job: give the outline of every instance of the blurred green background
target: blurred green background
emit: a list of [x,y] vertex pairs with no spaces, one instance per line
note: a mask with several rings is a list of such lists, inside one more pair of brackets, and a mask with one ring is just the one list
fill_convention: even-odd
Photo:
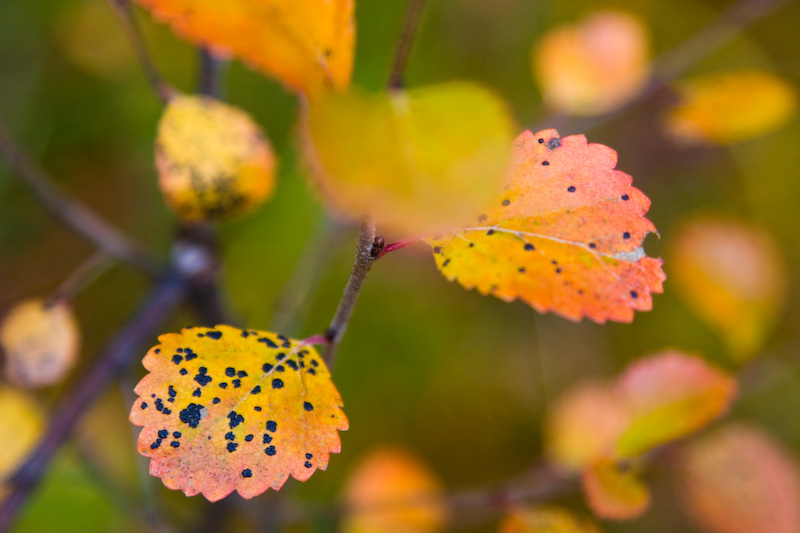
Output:
[[[335,376],[352,427],[343,436],[343,452],[305,484],[290,481],[283,490],[292,499],[322,503],[337,499],[348,473],[366,451],[379,444],[399,444],[417,452],[451,489],[483,486],[526,471],[540,458],[542,415],[561,391],[587,377],[610,378],[634,358],[672,346],[700,353],[717,364],[730,366],[724,343],[688,310],[667,283],[652,312],[638,314],[633,324],[572,323],[551,315],[539,315],[521,302],[506,304],[445,282],[424,246],[389,255],[372,270],[341,348]],[[64,188],[153,249],[165,254],[177,222],[162,203],[153,168],[153,138],[161,106],[148,87],[111,9],[103,0],[34,0],[0,5],[0,113],[16,137]],[[586,132],[560,128],[561,135],[581,133],[618,151],[619,165],[653,201],[650,217],[662,235],[648,244],[651,255],[663,256],[677,225],[688,215],[711,212],[737,215],[771,231],[793,274],[800,263],[797,202],[800,197],[800,125],[796,118],[777,132],[730,147],[683,148],[668,140],[657,125],[671,92],[664,90],[640,105]],[[547,29],[601,7],[626,9],[641,16],[650,28],[655,55],[671,49],[715,18],[729,2],[684,0],[619,2],[503,0],[430,0],[407,74],[409,87],[463,78],[485,84],[506,99],[520,127],[534,127],[545,114],[530,72],[530,46]],[[136,430],[127,421],[132,388],[144,371],[137,364],[123,383],[113,388],[58,460],[25,511],[15,531],[145,531],[164,521],[174,530],[203,530],[209,503],[165,490],[134,451]],[[273,200],[249,218],[220,225],[226,299],[243,326],[267,330],[276,319],[275,304],[306,249],[330,222],[299,161],[295,137],[296,100],[272,81],[234,61],[228,67],[225,99],[249,111],[266,131],[280,159],[279,184]],[[47,294],[91,253],[90,247],[55,223],[0,164],[0,314],[22,298]],[[800,302],[793,288],[777,327],[748,375],[753,383],[729,416],[759,423],[796,453],[800,453],[800,428],[792,407],[800,405],[799,327]],[[794,2],[737,34],[728,44],[690,68],[691,74],[746,67],[766,68],[795,83],[800,79],[800,50],[796,44],[800,5]],[[82,367],[127,318],[147,286],[141,276],[119,265],[80,294],[75,303],[84,339]],[[363,0],[357,3],[356,84],[375,91],[384,86],[406,2]],[[327,235],[319,276],[296,325],[284,333],[301,338],[323,332],[336,306],[352,263],[356,232],[352,228],[337,236]],[[182,90],[193,91],[197,68],[197,51],[139,12],[150,50],[164,76]],[[693,532],[674,506],[664,471],[653,473],[654,505],[643,518],[629,523],[604,523],[604,531]],[[275,494],[266,494],[239,513],[243,501],[233,495],[225,505],[240,523],[220,526],[219,531],[250,530],[249,516],[275,509]],[[455,517],[462,531],[494,531],[500,511]],[[329,531],[334,521],[323,513],[298,526],[297,531]],[[170,332],[193,322],[185,312],[164,329]],[[54,401],[60,390],[38,393],[43,407]]]

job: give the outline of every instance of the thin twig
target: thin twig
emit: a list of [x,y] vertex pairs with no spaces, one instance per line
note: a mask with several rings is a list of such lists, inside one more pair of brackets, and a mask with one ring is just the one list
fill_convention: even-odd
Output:
[[364,515],[410,510],[433,506],[443,506],[452,511],[452,521],[464,526],[469,514],[480,520],[488,518],[522,503],[535,503],[549,501],[560,496],[573,493],[578,489],[578,483],[575,475],[560,472],[550,465],[544,463],[535,466],[523,476],[516,476],[500,483],[495,483],[485,486],[439,493],[427,493],[353,507],[341,502],[314,504],[295,500],[288,508],[282,520],[283,525],[308,522],[310,517],[333,519],[345,515],[359,514]]
[[319,280],[320,274],[325,270],[334,251],[341,243],[344,227],[340,224],[325,217],[319,223],[314,233],[306,243],[297,260],[291,275],[288,281],[275,300],[270,327],[272,331],[282,332],[288,335],[294,335],[298,325],[302,320],[307,301]]
[[198,91],[202,94],[213,98],[220,99],[224,97],[224,86],[223,82],[225,69],[227,62],[215,56],[209,49],[200,47],[198,52],[199,58]]
[[77,267],[58,287],[48,300],[51,303],[58,303],[72,300],[83,289],[106,271],[114,262],[112,258],[102,251],[97,251]]
[[391,69],[388,84],[389,89],[397,89],[404,86],[404,74],[415,40],[419,27],[424,4],[424,0],[409,0],[404,23],[401,33],[396,46],[393,63]]
[[144,250],[141,246],[56,186],[37,165],[33,163],[11,139],[3,122],[0,120],[0,155],[7,163],[12,172],[37,200],[45,207],[46,211],[59,220],[75,233],[92,243],[106,253],[151,275],[157,272],[156,263]]
[[150,57],[139,26],[136,21],[132,6],[128,0],[109,0],[110,5],[118,16],[127,35],[134,52],[145,74],[147,80],[152,89],[162,102],[167,103],[177,92],[159,73]]
[[324,359],[329,368],[333,366],[340,341],[348,324],[365,279],[380,250],[376,245],[375,227],[374,222],[371,218],[365,217],[360,224],[357,248],[354,265],[338,307],[328,329],[325,333],[325,337],[329,343],[325,350]]
[[95,360],[95,364],[70,389],[51,415],[47,431],[37,447],[8,483],[12,489],[0,506],[0,531],[5,531],[10,527],[18,513],[39,482],[54,455],[69,437],[76,423],[95,399],[103,392],[113,379],[127,368],[140,352],[141,345],[156,335],[161,325],[171,314],[183,298],[186,287],[186,279],[174,271],[170,271],[153,289],[137,313],[111,341]]
[[[681,76],[691,67],[727,43],[749,25],[772,13],[782,6],[789,4],[791,0],[742,0],[732,4],[718,16],[685,41],[655,60],[650,78],[638,95],[620,108],[601,116],[588,118],[571,118],[559,128],[565,132],[585,132],[620,116],[635,106],[645,101]],[[537,121],[534,132],[551,126],[556,117],[550,116]]]

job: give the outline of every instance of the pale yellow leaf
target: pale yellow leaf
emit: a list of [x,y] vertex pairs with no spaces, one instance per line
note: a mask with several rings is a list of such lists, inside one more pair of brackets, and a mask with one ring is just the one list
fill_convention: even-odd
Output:
[[75,363],[80,341],[78,325],[68,304],[64,303],[47,304],[43,300],[33,299],[24,301],[10,310],[0,325],[0,345],[4,354],[4,373],[7,379],[17,385],[25,387],[40,387],[54,384],[61,380]]

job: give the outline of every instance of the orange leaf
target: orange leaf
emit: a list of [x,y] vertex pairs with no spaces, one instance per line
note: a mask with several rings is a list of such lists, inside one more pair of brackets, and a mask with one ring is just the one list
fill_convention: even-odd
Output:
[[275,160],[270,146],[260,129],[246,113],[236,108],[207,97],[182,95],[171,98],[159,123],[156,145],[156,164],[159,175],[159,185],[167,203],[182,219],[192,221],[213,218],[228,218],[251,211],[261,205],[269,196],[273,189]]
[[600,461],[585,471],[582,480],[583,488],[589,505],[597,516],[605,519],[626,520],[636,518],[646,511],[650,503],[650,491],[638,478],[635,471],[630,468],[624,468],[612,461]]
[[675,351],[668,351],[644,359],[627,368],[618,381],[619,390],[630,410],[631,419],[618,441],[616,451],[621,458],[634,456],[656,446],[687,435],[703,427],[726,411],[736,391],[736,383],[733,378],[721,371],[712,367],[698,357],[691,356]]
[[692,311],[722,337],[734,358],[743,361],[753,356],[759,350],[774,324],[787,293],[788,277],[784,259],[777,244],[769,233],[744,222],[722,218],[700,217],[683,224],[672,244],[670,259],[674,274],[675,289]]
[[0,344],[5,354],[5,364],[4,373],[8,380],[17,385],[25,387],[40,387],[56,383],[62,379],[75,363],[80,341],[80,336],[77,322],[70,307],[64,303],[57,303],[50,305],[39,299],[25,300],[13,308],[0,324]]
[[218,53],[231,53],[278,80],[290,89],[312,94],[326,86],[344,90],[349,84],[352,67],[355,33],[353,17],[354,0],[226,0],[222,2],[213,0],[136,0],[168,24],[179,34],[191,42],[209,46]]
[[589,521],[578,517],[566,510],[552,505],[519,508],[513,511],[507,517],[503,519],[498,529],[499,533],[596,533],[600,532],[595,524]]
[[713,533],[795,533],[800,531],[800,477],[795,460],[769,436],[757,428],[744,425],[732,425],[719,430],[699,440],[689,443],[681,452],[676,470],[678,495],[684,508],[702,530]]
[[688,144],[695,143],[728,144],[746,140],[766,134],[785,124],[798,108],[796,91],[789,82],[769,72],[753,70],[744,70],[712,74],[685,81],[678,85],[681,101],[666,116],[665,124],[668,134]]
[[337,431],[348,429],[348,423],[341,409],[342,402],[324,363],[312,347],[276,334],[250,330],[244,331],[224,325],[214,328],[187,328],[180,333],[159,336],[160,344],[150,350],[142,362],[149,372],[134,389],[140,397],[133,405],[130,418],[134,424],[144,426],[138,441],[138,453],[151,458],[150,471],[172,489],[181,489],[188,495],[202,494],[211,501],[219,500],[235,489],[245,498],[256,496],[271,487],[278,491],[290,474],[300,481],[306,481],[317,468],[326,469],[330,453],[340,452],[340,441]]
[[650,204],[648,198],[631,185],[632,177],[615,169],[617,153],[602,144],[588,144],[584,136],[559,137],[556,130],[546,130],[536,134],[526,131],[514,142],[512,164],[502,195],[469,226],[438,238],[429,239],[437,265],[449,280],[457,280],[462,286],[509,301],[519,298],[541,312],[553,311],[573,321],[585,316],[600,323],[610,320],[630,322],[634,311],[652,309],[651,293],[661,292],[664,278],[661,260],[647,257],[642,247],[645,236],[656,229],[645,216]]
[[388,448],[373,450],[349,477],[345,491],[345,499],[348,510],[341,527],[343,533],[367,533],[380,531],[384,533],[431,532],[440,530],[447,516],[447,509],[441,499],[442,487],[440,481],[417,457],[404,450]]
[[532,64],[535,77],[542,90],[545,102],[556,111],[578,115],[593,115],[609,112],[619,107],[637,95],[644,85],[649,71],[649,50],[647,30],[639,19],[631,15],[619,12],[595,12],[579,24],[556,28],[548,32],[532,49]]
[[611,454],[618,438],[628,422],[628,409],[618,391],[606,384],[586,383],[575,387],[562,396],[548,413],[546,430],[547,450],[553,461],[562,466],[572,470],[580,470],[592,463]]

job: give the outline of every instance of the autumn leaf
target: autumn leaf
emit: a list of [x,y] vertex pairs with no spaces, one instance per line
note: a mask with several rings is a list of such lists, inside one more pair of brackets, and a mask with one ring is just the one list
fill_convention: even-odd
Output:
[[271,193],[274,186],[275,159],[270,146],[259,128],[245,112],[210,98],[199,96],[176,96],[170,100],[159,123],[156,144],[156,164],[159,175],[159,184],[166,202],[182,219],[192,221],[214,218],[229,218],[251,211],[262,204]]
[[602,144],[588,144],[584,135],[560,138],[556,130],[545,130],[536,134],[526,131],[514,141],[512,163],[501,195],[468,226],[427,240],[432,247],[437,266],[449,281],[456,280],[467,289],[475,288],[482,294],[491,294],[505,301],[520,298],[540,312],[552,311],[570,320],[579,320],[585,316],[599,323],[609,320],[631,322],[635,310],[646,311],[652,308],[651,293],[661,293],[664,276],[661,259],[646,257],[642,244],[647,234],[656,230],[645,216],[650,204],[649,199],[631,184],[632,177],[615,169],[617,153]]
[[554,28],[544,35],[532,48],[532,65],[534,76],[542,91],[545,103],[556,111],[576,115],[595,115],[612,111],[630,100],[640,92],[646,82],[649,71],[649,50],[647,30],[641,20],[630,14],[620,12],[603,11],[593,13],[577,24]]
[[156,17],[169,24],[175,32],[193,43],[207,46],[219,54],[231,54],[239,58],[293,90],[313,94],[327,87],[345,89],[349,85],[353,60],[355,34],[354,19],[354,0],[228,0],[221,2],[210,0],[136,0],[143,6],[151,10]]
[[736,391],[736,383],[733,378],[721,371],[712,367],[699,358],[676,351],[667,351],[644,359],[630,366],[618,380],[619,391],[630,411],[630,418],[617,443],[616,452],[618,457],[632,457],[653,447],[685,436],[703,427],[726,411]]
[[348,423],[341,409],[342,402],[325,365],[313,347],[272,333],[239,329],[222,325],[215,328],[188,328],[179,333],[159,336],[160,344],[151,349],[142,362],[149,372],[134,389],[140,398],[132,406],[130,421],[143,427],[138,440],[138,453],[151,458],[150,473],[161,478],[168,488],[181,490],[188,495],[202,494],[211,501],[220,500],[235,489],[244,498],[251,498],[270,488],[278,490],[290,475],[301,481],[307,480],[317,468],[326,469],[330,453],[340,452],[340,441],[337,430],[347,430]]
[[617,439],[625,428],[629,418],[629,412],[623,398],[615,388],[605,383],[595,383],[591,382],[578,385],[568,391],[556,401],[548,413],[545,432],[545,439],[547,443],[547,454],[556,464],[567,469],[579,471],[598,460],[610,456],[614,449]]
[[577,516],[563,508],[551,505],[541,505],[515,509],[506,517],[502,520],[498,529],[499,533],[599,533],[599,528],[589,520]]
[[437,476],[416,456],[405,450],[393,448],[379,448],[370,452],[349,476],[345,489],[346,514],[341,525],[341,531],[345,533],[369,533],[379,531],[383,533],[423,533],[440,531],[447,517],[448,510],[441,498],[443,487]]
[[0,385],[0,442],[4,443],[0,451],[0,502],[2,502],[5,490],[3,484],[21,465],[21,463],[33,449],[42,432],[44,424],[44,415],[31,398],[22,392],[6,385]]
[[12,308],[0,325],[0,345],[5,356],[4,374],[10,382],[23,387],[41,387],[54,384],[62,379],[75,363],[80,341],[80,335],[77,322],[69,305],[65,303],[57,303],[49,304],[38,298],[24,301]]
[[627,520],[635,518],[643,514],[650,505],[650,492],[646,485],[638,478],[638,472],[633,468],[623,466],[613,461],[606,460],[595,463],[583,472],[582,485],[588,504],[599,518],[622,520]]
[[490,91],[472,83],[452,82],[378,95],[371,95],[355,90],[345,94],[331,93],[310,107],[307,113],[305,146],[314,177],[328,204],[335,210],[352,218],[359,218],[365,213],[372,215],[379,226],[410,234],[430,231],[439,226],[450,226],[478,209],[496,192],[509,160],[508,148],[513,136],[513,124],[505,104]]
[[790,83],[770,72],[754,70],[742,70],[706,75],[683,81],[677,87],[681,101],[670,110],[665,119],[666,130],[673,137],[685,143],[729,144],[760,136],[770,132],[785,124],[797,108],[797,93]]
[[769,233],[747,222],[719,217],[706,216],[692,219],[683,223],[673,239],[669,254],[676,292],[698,317],[721,336],[735,360],[744,361],[752,357],[761,347],[774,326],[788,291],[788,275],[784,258],[778,245]]
[[712,533],[751,533],[755,532],[794,533],[800,530],[800,477],[796,461],[771,437],[758,428],[740,424],[725,427],[699,440],[689,443],[681,452],[674,472],[679,499],[687,513],[702,530]]

